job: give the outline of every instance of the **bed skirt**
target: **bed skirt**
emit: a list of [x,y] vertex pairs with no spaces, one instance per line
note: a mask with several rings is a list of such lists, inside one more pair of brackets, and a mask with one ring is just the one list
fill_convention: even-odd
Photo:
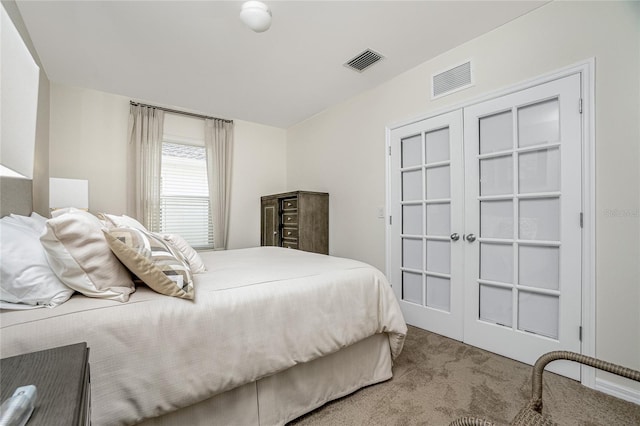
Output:
[[377,334],[330,355],[306,363],[300,364],[278,373],[228,391],[188,407],[139,423],[145,426],[172,426],[178,424],[201,425],[234,425],[241,426],[258,425],[262,426],[281,425],[315,409],[330,401],[349,394],[363,387],[390,379],[392,375],[392,363],[387,334]]

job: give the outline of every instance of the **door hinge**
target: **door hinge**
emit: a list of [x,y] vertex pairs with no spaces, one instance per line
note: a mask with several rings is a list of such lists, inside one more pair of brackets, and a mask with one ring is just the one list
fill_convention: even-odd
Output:
[[581,212],[579,216],[580,227],[583,228],[584,221],[583,220],[584,216],[583,218],[583,213]]
[[579,341],[582,341],[582,326],[579,326]]
[[388,155],[391,156],[391,146],[388,146]]
[[582,114],[583,110],[583,100],[581,97],[579,100],[579,113]]
[[392,225],[392,217],[390,214],[389,219],[389,225]]

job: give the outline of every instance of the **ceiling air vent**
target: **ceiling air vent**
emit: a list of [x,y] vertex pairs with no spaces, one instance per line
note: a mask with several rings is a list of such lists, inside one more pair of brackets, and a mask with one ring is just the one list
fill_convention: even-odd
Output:
[[362,72],[366,69],[379,61],[384,58],[381,54],[375,52],[369,49],[367,49],[350,60],[343,65],[354,70],[358,72]]
[[474,82],[473,81],[471,61],[468,61],[464,63],[432,76],[432,99],[447,95],[460,90],[473,86]]

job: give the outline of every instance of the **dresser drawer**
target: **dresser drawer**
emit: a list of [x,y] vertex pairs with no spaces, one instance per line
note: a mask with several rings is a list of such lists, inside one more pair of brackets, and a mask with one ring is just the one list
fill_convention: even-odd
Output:
[[285,227],[291,225],[297,225],[298,221],[298,214],[296,213],[289,213],[285,212],[282,216],[282,225]]
[[290,228],[286,227],[282,229],[282,238],[285,239],[297,239],[298,237],[298,229],[296,228]]
[[283,241],[282,243],[282,247],[287,248],[293,249],[297,249],[298,247],[297,239],[292,241]]
[[298,204],[298,199],[296,198],[291,198],[287,199],[283,199],[281,203],[281,207],[283,211],[296,210],[297,210]]

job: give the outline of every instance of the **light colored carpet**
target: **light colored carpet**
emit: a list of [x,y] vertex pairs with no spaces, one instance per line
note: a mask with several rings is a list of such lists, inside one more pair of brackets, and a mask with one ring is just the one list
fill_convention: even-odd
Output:
[[[447,425],[456,418],[465,415],[481,416],[507,425],[531,397],[531,366],[410,326],[409,331],[403,352],[397,359],[393,369],[394,377],[389,381],[362,389],[351,395],[332,402],[290,423],[298,426],[329,425]],[[562,425],[640,426],[640,405],[633,404],[584,387],[577,382],[545,371],[543,395],[544,412],[550,414],[555,421]]]

